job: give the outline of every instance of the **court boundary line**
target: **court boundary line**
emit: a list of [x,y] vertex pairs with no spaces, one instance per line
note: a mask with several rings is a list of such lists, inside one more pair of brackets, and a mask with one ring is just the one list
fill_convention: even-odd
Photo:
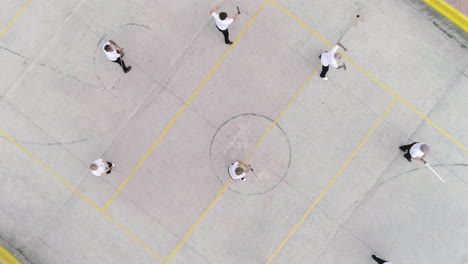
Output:
[[[436,124],[399,95],[395,92],[389,88],[375,77],[365,70],[358,64],[349,58],[347,55],[340,52],[342,56],[366,75],[372,80],[392,95],[406,106],[435,128],[445,136],[464,150],[468,153],[468,147],[465,146]],[[332,45],[316,32],[306,24],[294,15],[289,11],[274,0],[269,0],[289,16],[325,43],[330,47],[332,47]]]
[[[166,263],[166,260],[156,253],[127,229],[105,212],[108,206],[101,208],[98,206],[64,179],[42,162],[30,152],[2,130],[0,128],[0,133],[34,161],[37,163],[83,200],[100,213],[112,223],[124,232],[138,244],[149,252],[150,254],[163,263]],[[236,44],[246,32],[248,29],[270,0],[265,0],[264,4],[260,8],[244,28],[233,43],[218,61],[202,82],[197,88],[172,120],[147,153],[145,154],[144,159],[148,157],[156,146],[162,139],[167,132],[177,119],[184,111],[197,94],[214,73]],[[22,9],[15,18],[18,16],[27,5],[24,5]],[[140,167],[144,160],[141,160],[137,166]],[[139,168],[134,168],[135,172]],[[114,200],[117,195],[114,194]]]
[[28,0],[20,9],[15,15],[8,23],[4,30],[0,33],[0,38],[3,37],[3,36],[13,24],[16,20],[22,13],[27,6],[28,6],[31,1],[32,0]]
[[67,187],[75,194],[104,216],[106,218],[141,246],[145,249],[152,255],[159,260],[164,263],[164,259],[160,255],[156,253],[152,250],[144,243],[134,235],[127,229],[109,215],[103,211],[94,203],[86,196],[79,191],[63,178],[41,161],[29,151],[20,144],[10,137],[7,133],[0,129],[0,134],[6,138],[24,153],[46,170]]
[[230,53],[237,43],[247,31],[270,0],[266,0],[263,4],[239,34],[233,43],[227,50],[210,71],[184,104],[182,107],[166,127],[143,157],[134,168],[117,190],[112,196],[106,203],[102,209],[104,212],[110,206],[113,201],[128,183],[133,177],[142,165],[146,160],[152,153],[156,147],[161,141],[177,120],[188,107],[191,102],[196,96],[204,86],[211,78],[218,68]]
[[374,124],[374,125],[348,158],[344,164],[342,165],[340,169],[335,175],[329,182],[305,213],[292,229],[270,257],[266,263],[266,264],[270,264],[276,257],[289,240],[299,228],[315,207],[321,200],[346,168],[369,138],[373,133],[379,126],[388,114],[398,101],[395,97],[392,102]]
[[[313,77],[317,72],[320,65],[318,65],[308,77],[298,90],[288,102],[288,103],[262,136],[256,143],[252,149],[244,160],[244,163],[248,161],[256,151],[263,141],[270,133],[282,117],[289,109],[304,89],[310,82]],[[175,255],[178,251],[185,243],[201,222],[222,195],[228,188],[233,181],[231,178],[227,182],[217,194],[214,199],[210,202],[209,206],[205,209],[201,215],[186,234],[181,241],[177,246],[171,253],[164,263],[168,263]]]

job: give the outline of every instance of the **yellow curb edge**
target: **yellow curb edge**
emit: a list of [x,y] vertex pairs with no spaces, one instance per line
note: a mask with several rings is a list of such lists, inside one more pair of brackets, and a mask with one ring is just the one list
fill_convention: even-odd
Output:
[[3,264],[22,264],[16,257],[9,252],[6,248],[1,245],[0,246],[0,263]]
[[459,11],[444,1],[440,0],[423,0],[424,2],[433,8],[438,12],[451,21],[466,32],[468,32],[468,18]]

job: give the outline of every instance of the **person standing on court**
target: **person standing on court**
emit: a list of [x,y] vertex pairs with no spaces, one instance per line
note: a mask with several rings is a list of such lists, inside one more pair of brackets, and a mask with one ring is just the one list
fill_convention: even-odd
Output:
[[392,263],[386,260],[384,260],[380,258],[375,255],[372,255],[372,258],[379,264],[392,264]]
[[126,67],[124,62],[122,58],[123,58],[124,54],[124,49],[117,45],[113,40],[110,40],[103,45],[103,50],[107,58],[112,61],[119,64],[122,68],[124,72],[124,73],[128,73],[131,69],[132,67],[130,66]]
[[112,169],[115,165],[112,163],[104,160],[104,159],[101,158],[96,160],[90,165],[91,172],[96,176],[102,176],[105,174],[110,174],[112,170]]
[[322,69],[320,76],[323,80],[328,80],[328,77],[326,77],[326,73],[327,73],[329,69],[329,65],[333,66],[334,68],[339,69],[344,68],[342,69],[346,70],[346,67],[344,63],[338,67],[337,60],[342,58],[341,54],[337,53],[338,48],[341,47],[344,51],[348,50],[339,42],[329,51],[321,54],[319,57],[321,59]]
[[412,159],[419,160],[425,163],[424,159],[426,156],[430,151],[430,146],[424,143],[414,142],[412,144],[400,146],[399,149],[404,152],[405,152],[404,157],[411,163]]
[[231,178],[235,180],[239,180],[246,181],[245,177],[247,173],[251,171],[252,170],[251,166],[246,164],[243,162],[239,160],[237,160],[237,161],[231,164],[228,169],[229,174]]
[[208,12],[214,17],[215,20],[217,29],[223,34],[224,38],[226,44],[231,45],[234,43],[229,40],[229,34],[228,29],[229,25],[233,23],[237,18],[240,13],[239,12],[235,14],[232,18],[228,18],[228,17],[227,13],[223,12],[218,13],[214,12],[220,9],[220,8],[221,7],[217,6],[213,8]]

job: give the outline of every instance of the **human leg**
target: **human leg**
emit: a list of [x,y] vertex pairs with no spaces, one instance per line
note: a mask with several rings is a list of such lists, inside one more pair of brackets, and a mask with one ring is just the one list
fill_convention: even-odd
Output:
[[372,255],[372,257],[378,264],[382,264],[388,262],[388,261],[381,259],[375,255]]
[[404,154],[404,156],[410,163],[412,160],[412,158],[409,152],[409,151],[413,145],[414,145],[418,142],[414,142],[412,143],[407,145],[403,145],[399,147],[400,150],[407,153]]
[[106,161],[107,165],[108,165],[108,169],[106,173],[106,174],[110,174],[112,170],[112,169],[115,165],[113,163]]
[[131,70],[131,66],[126,67],[125,62],[120,58],[119,58],[115,61],[114,62],[119,64],[122,68],[124,72],[125,73],[129,72]]
[[414,142],[412,143],[407,145],[403,145],[399,147],[400,150],[405,152],[409,150],[410,150],[410,149],[413,145],[417,143],[418,142]]
[[322,64],[322,70],[320,74],[321,79],[322,78],[326,78],[326,74],[328,71],[329,70],[329,66],[323,66]]
[[228,29],[222,30],[217,27],[217,28],[221,33],[222,31],[223,37],[224,35],[225,44],[232,44],[232,43],[229,39],[229,34]]
[[412,160],[412,158],[409,152],[407,153],[405,153],[404,156],[407,160],[409,162],[413,161]]

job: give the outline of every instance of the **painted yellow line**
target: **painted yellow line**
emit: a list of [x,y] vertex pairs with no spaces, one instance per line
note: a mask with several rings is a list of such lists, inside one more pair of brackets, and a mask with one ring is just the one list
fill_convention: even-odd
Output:
[[191,228],[186,234],[176,247],[171,253],[165,261],[164,263],[169,263],[169,262],[175,255],[185,243],[201,222],[215,204],[217,201],[228,188],[230,184],[232,181],[232,179],[229,179],[228,181],[218,193],[216,196],[202,214]]
[[6,138],[23,152],[33,160],[45,169],[57,179],[61,182],[92,207],[102,214],[110,221],[128,235],[136,242],[151,253],[155,257],[162,262],[164,262],[163,258],[154,252],[146,245],[140,240],[126,229],[120,224],[108,215],[103,211],[94,203],[83,194],[80,192],[63,178],[56,173],[31,153],[2,130],[0,130],[0,134]]
[[463,149],[464,151],[468,152],[468,148],[461,143],[448,133],[423,114],[413,106],[396,93],[389,88],[368,72],[365,70],[359,65],[350,59],[350,58],[343,54],[344,59],[345,58],[365,74],[376,83],[380,86],[386,90],[402,103],[409,108],[427,122],[448,138],[453,142]]
[[22,264],[19,260],[4,247],[1,244],[0,247],[0,263],[11,264]]
[[322,191],[299,221],[278,247],[273,254],[266,263],[270,264],[288,241],[301,225],[311,212],[318,203],[324,196],[328,191],[341,174],[351,161],[358,152],[384,119],[393,107],[397,101],[397,99],[395,99],[380,117],[365,137],[349,157],[336,174]]
[[164,259],[159,255],[155,253],[152,249],[140,240],[128,230],[106,213],[100,211],[105,217],[120,229],[123,231],[136,242],[142,247],[145,249],[152,255],[160,261],[164,263]]
[[329,46],[331,47],[332,45],[325,39],[317,33],[311,28],[306,24],[291,13],[289,11],[274,0],[269,0],[284,12],[310,32]]
[[[419,111],[409,103],[396,93],[381,82],[376,78],[369,73],[343,53],[341,53],[345,59],[346,59],[376,83],[387,91],[409,108],[431,125],[448,138],[468,153],[468,147],[465,146],[457,140],[447,132],[437,125],[426,116]],[[305,28],[329,46],[332,45],[322,37],[303,22],[275,1],[271,0],[272,4],[273,3],[287,14]]]
[[[175,255],[185,243],[195,230],[204,218],[222,195],[228,188],[233,179],[229,179],[228,181],[222,188],[201,215],[182,239],[176,247],[170,254],[164,263],[169,263]],[[269,3],[270,0],[266,0],[255,14],[241,32],[234,42],[233,47],[237,43],[256,19],[260,13],[264,10],[265,6]],[[221,62],[227,54],[226,53],[217,65],[221,63]],[[210,73],[214,72],[214,68]]]
[[[281,118],[290,107],[312,78],[317,71],[319,67],[317,67],[300,88],[295,94],[287,105],[276,119],[263,135],[257,142],[246,158],[245,157],[244,162],[248,161],[263,141],[269,134],[273,128],[274,128]],[[232,184],[232,179],[230,179],[223,187],[212,201],[189,231],[167,259],[165,263],[168,263],[190,236],[201,222],[208,212],[214,205],[221,196],[228,188],[231,182]]]
[[433,8],[445,17],[451,21],[462,29],[466,32],[468,32],[468,18],[459,11],[446,2],[441,0],[423,0],[424,2]]
[[319,64],[309,76],[305,82],[304,82],[300,88],[292,98],[287,105],[272,124],[270,126],[265,133],[255,145],[254,147],[249,153],[243,162],[247,162],[255,152],[260,145],[263,141],[269,134],[279,121],[282,117],[289,109],[291,105],[295,102],[296,98],[297,98],[319,69],[320,65]]
[[186,109],[191,102],[199,92],[202,88],[208,81],[228,55],[236,44],[244,34],[251,25],[258,15],[269,1],[270,0],[266,0],[264,3],[254,16],[244,28],[233,43],[224,54],[211,70],[202,82],[192,94],[188,100],[186,101],[184,105],[165,128],[158,138],[136,166],[114,194],[113,195],[102,209],[104,211],[109,207],[112,202],[122,190],[138,170],[144,162],[153,151],[170,129],[180,116]]
[[32,0],[28,0],[21,8],[16,14],[13,18],[7,25],[5,29],[0,33],[0,38],[4,35],[11,26],[24,10],[27,7],[31,1]]

